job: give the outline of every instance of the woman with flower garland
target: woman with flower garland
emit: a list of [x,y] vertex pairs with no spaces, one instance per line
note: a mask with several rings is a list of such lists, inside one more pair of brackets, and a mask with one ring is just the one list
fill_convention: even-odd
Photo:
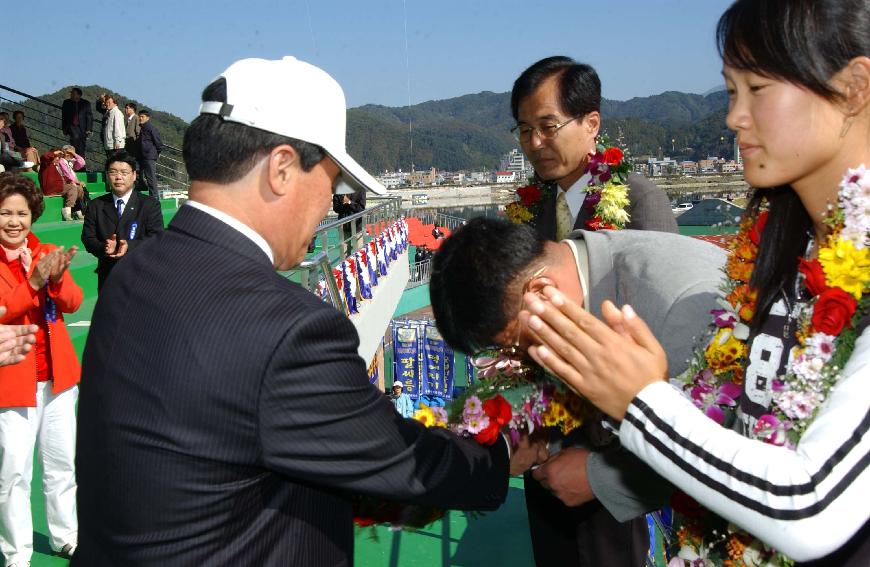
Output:
[[[748,183],[757,188],[726,268],[727,307],[714,311],[713,338],[701,342],[697,360],[680,390],[666,383],[667,363],[661,346],[629,306],[603,305],[603,324],[551,288],[543,291],[547,301],[527,294],[528,311],[521,316],[541,341],[529,354],[618,421],[621,442],[708,510],[683,505],[677,532],[680,550],[672,565],[789,565],[792,559],[827,565],[870,565],[870,333],[864,331],[870,322],[870,169],[870,65],[870,0],[737,0],[719,20],[718,39],[730,101],[727,125],[736,132]],[[732,414],[733,428],[721,427]]]

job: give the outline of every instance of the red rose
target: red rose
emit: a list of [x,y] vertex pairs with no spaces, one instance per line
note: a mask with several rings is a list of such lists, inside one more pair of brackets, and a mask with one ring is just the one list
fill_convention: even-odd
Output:
[[498,437],[500,428],[498,424],[492,421],[491,421],[488,427],[483,430],[474,436],[476,442],[482,445],[490,445],[494,444]]
[[829,289],[825,279],[824,271],[819,261],[816,259],[809,261],[799,258],[799,271],[804,274],[805,278],[804,284],[813,296],[821,295],[825,290]]
[[839,334],[845,326],[849,324],[856,309],[857,303],[853,296],[838,288],[829,288],[820,294],[813,309],[812,324],[816,331],[835,336]]
[[491,425],[494,423],[500,426],[508,424],[512,417],[512,412],[510,404],[501,395],[498,395],[483,402],[482,407],[483,411],[489,417]]
[[530,185],[521,187],[516,191],[523,205],[527,207],[532,205],[540,200],[541,196],[541,192],[537,185]]
[[623,152],[618,148],[614,147],[610,147],[605,150],[604,155],[604,160],[607,165],[612,166],[617,166],[623,158]]
[[763,211],[758,217],[749,232],[749,237],[752,242],[757,246],[759,245],[760,241],[768,216],[768,211]]
[[606,222],[600,217],[594,216],[586,221],[585,225],[587,229],[592,231],[605,230],[616,230],[617,228],[614,224]]

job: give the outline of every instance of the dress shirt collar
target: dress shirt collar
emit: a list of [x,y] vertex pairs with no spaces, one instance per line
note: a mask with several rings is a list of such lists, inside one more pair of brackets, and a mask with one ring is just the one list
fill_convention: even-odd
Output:
[[589,287],[588,282],[590,281],[589,274],[589,263],[587,246],[585,240],[581,239],[567,239],[562,242],[567,243],[573,254],[581,287],[583,294],[583,306],[585,310],[590,311],[589,301],[590,301]]
[[114,206],[117,208],[117,202],[120,200],[124,202],[124,207],[125,211],[129,202],[131,194],[134,189],[132,187],[129,191],[120,197],[112,193]]
[[188,199],[185,204],[203,212],[226,224],[239,232],[248,238],[262,250],[266,254],[269,259],[270,263],[274,264],[274,257],[271,248],[265,239],[250,227],[237,219],[219,210],[196,201]]
[[[572,217],[576,220],[581,210],[586,196],[588,183],[591,178],[591,174],[586,173],[566,190],[566,198]],[[562,191],[561,187],[558,190]]]

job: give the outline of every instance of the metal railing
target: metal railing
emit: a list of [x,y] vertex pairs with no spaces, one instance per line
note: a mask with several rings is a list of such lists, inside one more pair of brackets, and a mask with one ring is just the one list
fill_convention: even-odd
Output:
[[411,267],[410,279],[406,287],[408,289],[424,285],[429,283],[431,278],[432,260],[426,260],[422,262],[414,263]]
[[[287,277],[298,281],[303,287],[315,293],[320,278],[327,282],[327,300],[340,311],[345,309],[331,271],[349,256],[382,232],[385,228],[402,217],[402,197],[369,198],[369,208],[359,213],[339,219],[331,214],[318,225],[312,239],[315,250],[297,267],[285,273]],[[371,228],[371,235],[367,232],[366,228]],[[356,225],[361,220],[360,226]]]
[[466,222],[467,219],[442,213],[436,210],[420,211],[419,210],[414,212],[414,216],[420,219],[423,224],[433,224],[440,227],[445,227],[452,231]]
[[[61,106],[4,85],[0,84],[0,111],[7,112],[11,121],[14,111],[24,110],[26,122],[25,126],[32,145],[42,152],[70,143],[68,138],[62,131]],[[156,165],[158,184],[168,190],[186,192],[189,187],[189,181],[180,149],[164,143]],[[94,108],[94,127],[91,135],[86,141],[86,150],[85,154],[86,168],[90,171],[101,171],[105,164],[105,153],[102,143],[102,120]],[[17,101],[10,98],[13,94],[23,98]]]

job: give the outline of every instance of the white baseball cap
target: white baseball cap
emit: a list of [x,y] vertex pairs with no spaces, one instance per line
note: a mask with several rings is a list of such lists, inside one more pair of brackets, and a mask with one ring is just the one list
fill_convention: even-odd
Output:
[[286,55],[282,60],[270,60],[255,58],[242,59],[232,64],[219,76],[226,80],[227,102],[206,101],[201,104],[199,114],[216,114],[227,120],[320,146],[342,170],[342,178],[336,182],[336,194],[351,193],[355,189],[367,190],[380,195],[386,194],[385,188],[346,152],[346,102],[342,88],[332,77],[320,68]]
[[404,387],[404,384],[400,381],[394,381],[393,385],[394,389],[396,387]]

